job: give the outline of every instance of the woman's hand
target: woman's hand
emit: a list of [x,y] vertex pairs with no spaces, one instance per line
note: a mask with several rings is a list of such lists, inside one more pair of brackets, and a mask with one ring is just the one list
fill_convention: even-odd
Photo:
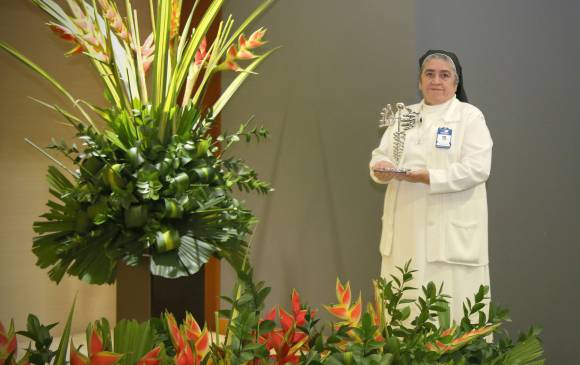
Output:
[[402,180],[414,183],[423,183],[429,185],[430,183],[430,178],[429,171],[425,169],[420,169],[416,170],[408,171],[402,178]]
[[385,161],[381,161],[376,163],[376,164],[372,166],[374,176],[379,180],[383,182],[387,182],[391,180],[397,174],[390,172],[386,172],[376,171],[379,170],[383,170],[396,167],[395,166],[395,165],[389,162]]

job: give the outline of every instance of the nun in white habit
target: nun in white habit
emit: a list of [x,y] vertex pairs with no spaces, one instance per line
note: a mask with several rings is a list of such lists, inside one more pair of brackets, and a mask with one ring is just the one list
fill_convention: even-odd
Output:
[[[481,285],[489,285],[487,200],[485,183],[490,174],[492,150],[492,140],[483,115],[479,109],[468,103],[464,89],[461,66],[455,54],[440,50],[429,50],[420,59],[419,88],[423,98],[419,103],[408,107],[421,115],[421,122],[406,131],[403,146],[394,137],[395,128],[387,128],[378,147],[373,151],[370,166],[371,177],[376,183],[387,184],[384,205],[380,251],[382,257],[381,276],[387,278],[398,273],[396,266],[403,267],[408,260],[412,258],[412,267],[418,270],[412,285],[418,288],[432,280],[438,286],[444,282],[444,293],[450,295],[451,318],[458,323],[463,316],[462,305],[467,297],[473,297]],[[408,172],[393,172],[393,169],[404,169]],[[402,153],[395,154],[396,148],[402,148]]]

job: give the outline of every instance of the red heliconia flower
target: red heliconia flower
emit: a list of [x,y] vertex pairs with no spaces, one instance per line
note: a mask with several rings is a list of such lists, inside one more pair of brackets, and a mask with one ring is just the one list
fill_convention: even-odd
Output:
[[425,346],[426,349],[440,353],[440,354],[456,350],[470,343],[475,339],[489,334],[495,330],[500,324],[489,325],[478,329],[475,329],[465,333],[458,337],[450,341],[443,339],[446,337],[452,336],[456,331],[458,327],[453,327],[446,330],[441,333],[441,340],[437,339],[432,343],[427,343]]
[[253,59],[257,57],[257,56],[248,50],[243,48],[239,50],[236,56],[237,59],[246,60]]
[[49,28],[56,34],[61,38],[68,41],[75,41],[76,39],[75,37],[69,29],[61,25],[54,23],[48,23]]
[[247,42],[245,37],[244,34],[241,34],[238,39],[238,43],[240,48],[247,48],[246,42]]
[[190,346],[185,346],[185,348],[177,353],[174,359],[175,363],[175,365],[197,365],[196,359]]
[[206,58],[207,54],[207,38],[204,36],[199,47],[198,51],[196,52],[195,59],[195,64],[199,66],[199,64],[200,66],[205,58]]
[[232,61],[226,61],[225,64],[226,68],[233,71],[241,71],[242,69],[238,64]]
[[233,46],[230,46],[227,52],[227,59],[232,59],[230,60],[236,59],[238,51],[235,45],[231,45]]
[[237,53],[236,58],[246,60],[256,58],[257,56],[251,52],[247,45],[247,42],[244,35],[242,34],[241,33],[238,40],[239,50]]
[[161,361],[159,357],[160,352],[161,348],[157,346],[142,357],[140,358],[136,364],[137,365],[159,365]]
[[17,347],[17,340],[14,331],[13,321],[7,333],[1,321],[0,323],[0,365],[4,365],[5,361],[12,353],[15,358]]
[[67,28],[61,25],[54,23],[48,23],[49,28],[58,36],[62,39],[71,42],[75,43],[77,45],[73,49],[67,52],[66,55],[76,54],[84,52],[85,50],[84,46],[80,44],[74,34]]
[[326,309],[332,314],[343,321],[341,324],[345,324],[351,326],[356,326],[360,320],[362,313],[362,301],[360,293],[355,305],[351,305],[351,293],[350,284],[348,281],[345,286],[337,278],[336,291],[337,298],[339,303],[337,304],[325,306]]
[[176,351],[174,361],[176,365],[199,365],[209,350],[210,339],[207,328],[201,329],[198,324],[190,313],[186,313],[186,319],[180,329],[177,324],[174,316],[170,313],[166,313],[165,317],[167,325],[169,329],[171,339]]
[[314,316],[314,311],[310,312],[306,309],[301,309],[299,293],[293,289],[292,296],[292,314],[280,308],[274,308],[265,315],[264,319],[274,321],[276,317],[277,312],[279,312],[280,322],[281,328],[276,328],[266,334],[262,333],[259,340],[271,353],[271,358],[277,364],[282,365],[288,363],[297,364],[300,358],[298,354],[301,349],[306,348],[309,336],[297,327],[306,325],[306,315]]
[[263,28],[259,28],[261,29],[256,30],[245,43],[247,48],[249,49],[253,49],[261,46],[265,44],[266,42],[262,40],[267,30],[267,29]]
[[86,356],[77,351],[72,340],[70,346],[70,365],[112,365],[118,362],[123,355],[107,351],[103,351],[103,344],[102,339],[95,329],[93,329],[88,344],[88,356]]
[[165,317],[170,336],[171,341],[177,352],[179,352],[183,350],[185,346],[185,341],[178,326],[175,318],[172,313],[166,313]]

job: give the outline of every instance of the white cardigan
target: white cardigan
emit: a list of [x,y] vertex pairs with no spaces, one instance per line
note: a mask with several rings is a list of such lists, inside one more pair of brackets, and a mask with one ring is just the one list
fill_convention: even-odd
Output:
[[[454,98],[440,121],[432,123],[427,135],[434,150],[427,156],[426,165],[430,175],[430,188],[427,200],[427,223],[426,227],[427,262],[443,262],[473,266],[488,265],[488,224],[487,201],[485,184],[490,172],[493,143],[483,115],[480,110],[470,104],[461,102]],[[380,247],[381,253],[386,256],[390,255],[393,239],[393,227],[396,199],[401,182],[393,180],[388,186],[385,196],[382,233]],[[380,161],[394,162],[392,154],[393,128],[389,128],[385,133],[378,148],[373,151],[370,164],[373,181],[381,183],[373,174],[372,166]],[[438,127],[446,127],[452,130],[451,148],[435,148],[435,141]],[[413,111],[419,111],[422,103],[409,106]],[[405,167],[405,153],[402,154],[400,166]]]

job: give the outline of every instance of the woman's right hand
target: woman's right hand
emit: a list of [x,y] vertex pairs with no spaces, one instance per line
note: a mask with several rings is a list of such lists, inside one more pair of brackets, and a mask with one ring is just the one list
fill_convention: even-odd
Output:
[[378,162],[372,166],[374,176],[379,180],[383,182],[387,182],[391,180],[396,174],[392,172],[388,172],[378,171],[376,170],[385,170],[391,168],[395,168],[395,165],[393,163],[386,161],[380,161]]

